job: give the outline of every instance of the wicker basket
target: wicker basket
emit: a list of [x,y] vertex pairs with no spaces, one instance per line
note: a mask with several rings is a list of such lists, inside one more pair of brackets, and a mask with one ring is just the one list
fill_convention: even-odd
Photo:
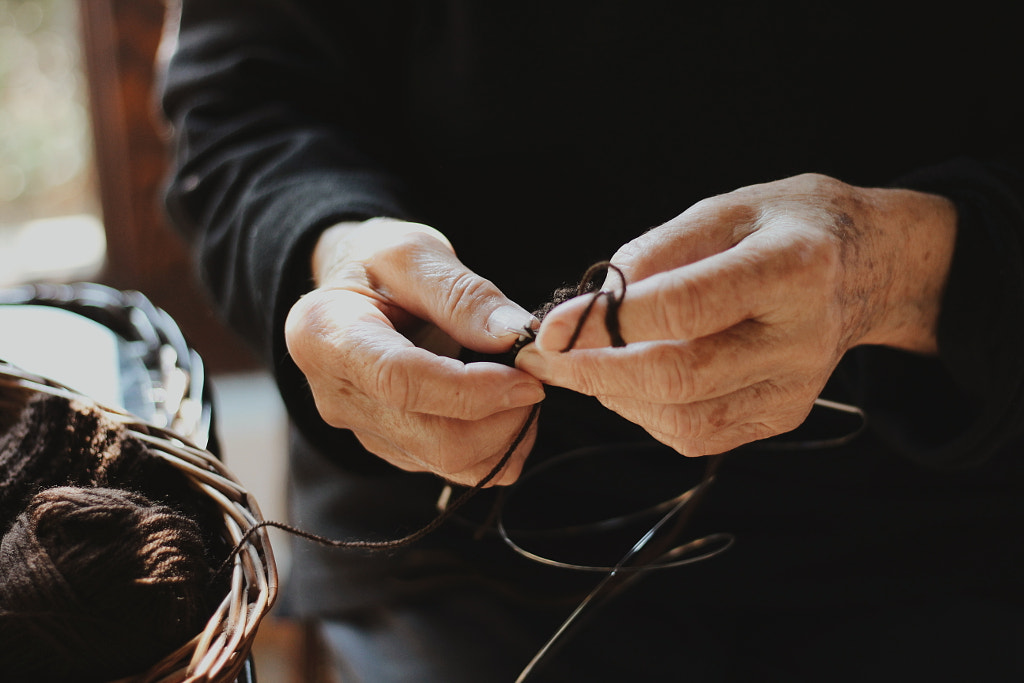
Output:
[[[155,420],[143,420],[121,409],[109,407],[62,384],[0,360],[0,386],[17,386],[23,391],[45,393],[87,403],[123,426],[158,456],[182,473],[198,494],[211,500],[221,514],[222,536],[230,548],[236,546],[263,517],[254,498],[207,447],[211,436],[211,411],[198,354],[182,346],[178,331],[161,310],[153,308],[141,295],[88,284],[61,289],[7,291],[0,296],[0,304],[25,303],[55,305],[99,319],[124,338],[133,338],[132,330],[156,323],[151,330],[135,338],[158,346],[153,364],[155,393],[160,407]],[[252,680],[250,651],[260,622],[275,602],[278,586],[277,570],[266,530],[261,528],[250,534],[232,564],[229,589],[201,633],[143,673],[115,683],[228,683]],[[128,331],[116,328],[123,321],[131,327]],[[164,383],[178,388],[172,393]]]

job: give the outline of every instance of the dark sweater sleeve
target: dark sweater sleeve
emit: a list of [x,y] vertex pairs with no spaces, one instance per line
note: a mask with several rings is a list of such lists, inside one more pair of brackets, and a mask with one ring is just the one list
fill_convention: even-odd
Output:
[[938,330],[939,358],[931,359],[879,348],[859,349],[856,356],[864,403],[875,431],[905,454],[925,464],[942,467],[967,467],[987,460],[1024,433],[1024,169],[1017,159],[993,161],[958,159],[911,173],[897,181],[897,186],[944,195],[955,203],[958,213],[958,229],[954,256],[944,295]]
[[385,169],[389,155],[388,124],[395,109],[382,82],[390,76],[388,48],[368,38],[387,17],[374,15],[367,5],[335,0],[295,3],[288,0],[184,0],[178,40],[165,75],[161,102],[174,134],[175,162],[165,198],[172,221],[193,244],[201,277],[225,320],[248,341],[275,372],[291,414],[317,431],[328,432],[317,418],[300,373],[287,356],[283,335],[285,317],[295,300],[311,287],[309,257],[318,234],[334,222],[381,216],[408,218],[399,181]]

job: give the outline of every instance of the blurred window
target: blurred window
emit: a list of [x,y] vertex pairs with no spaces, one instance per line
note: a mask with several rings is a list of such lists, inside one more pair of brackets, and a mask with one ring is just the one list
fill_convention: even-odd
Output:
[[66,281],[92,278],[103,265],[105,242],[95,178],[86,85],[81,57],[78,4],[75,0],[0,0],[0,285],[39,280]]

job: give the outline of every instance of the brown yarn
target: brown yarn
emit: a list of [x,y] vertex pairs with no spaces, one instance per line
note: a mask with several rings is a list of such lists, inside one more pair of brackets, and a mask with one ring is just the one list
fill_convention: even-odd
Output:
[[[400,538],[377,541],[335,539],[306,531],[286,523],[270,520],[265,520],[251,527],[237,544],[217,571],[217,575],[223,574],[231,561],[259,529],[268,527],[277,528],[296,536],[330,547],[377,552],[395,550],[409,545],[421,539],[441,526],[460,508],[495,478],[504,468],[539,416],[541,403],[534,405],[521,428],[492,469],[478,482],[464,491],[423,527]],[[595,293],[578,319],[563,353],[572,350],[578,341],[583,326],[590,316],[596,303],[602,298],[607,301],[605,324],[613,346],[620,347],[627,345],[620,332],[618,312],[625,295],[626,283],[624,275],[618,267],[607,261],[602,261],[589,267],[576,286],[557,288],[549,300],[533,313],[540,321],[559,304],[574,297],[589,293]],[[594,292],[597,276],[612,270],[618,275],[620,287],[616,290]],[[533,342],[535,331],[528,327],[523,330],[521,338],[511,350],[509,361],[527,344]]]
[[[192,496],[180,477],[150,455],[143,444],[91,405],[46,394],[31,396],[11,390],[0,391],[0,531],[6,530],[0,543],[0,656],[6,681],[58,681],[101,682],[139,673],[195,636],[209,617],[210,593],[215,578],[208,563],[210,542],[193,516],[181,513]],[[466,490],[429,524],[402,538],[381,542],[333,540],[270,520],[251,529],[220,567],[225,568],[251,535],[264,526],[277,527],[326,545],[367,550],[389,550],[409,545],[436,529],[501,472],[538,417],[538,403],[493,469],[474,486]],[[619,292],[600,292],[589,302],[565,351],[574,347],[582,326],[601,297],[608,301],[605,323],[615,345],[625,345],[618,330],[617,311],[626,286]],[[537,316],[541,317],[558,302],[591,290],[594,277],[612,265],[601,263],[589,270],[576,290],[560,290]]]
[[140,672],[199,633],[208,616],[206,589],[211,570],[204,559],[204,543],[197,523],[165,506],[155,505],[140,495],[118,489],[59,487],[37,493],[0,542],[0,638],[5,681],[107,681]]
[[379,541],[335,539],[301,529],[287,523],[271,520],[265,520],[250,527],[234,547],[216,572],[217,577],[223,575],[230,563],[257,531],[263,528],[276,528],[298,537],[329,547],[376,552],[395,550],[409,545],[423,538],[441,526],[460,508],[482,489],[504,469],[515,450],[529,432],[530,428],[537,418],[541,403],[533,406],[525,422],[497,463],[479,482],[464,491],[429,522],[419,529],[399,538]]
[[23,507],[29,495],[42,488],[72,483],[91,486],[104,486],[116,482],[130,482],[146,477],[144,463],[146,451],[142,444],[128,435],[126,430],[86,403],[48,394],[37,394],[28,401],[19,418],[7,432],[0,436],[0,523],[10,520]]
[[0,406],[23,408],[0,437],[0,599],[0,665],[4,681],[105,681],[141,672],[198,633],[211,612],[211,594],[223,593],[223,583],[212,589],[210,564],[219,562],[215,519],[178,472],[150,453],[128,430],[88,403],[38,393],[26,401],[15,395],[0,396]]
[[[576,285],[557,288],[548,300],[533,312],[534,317],[541,321],[557,306],[573,298],[590,293],[594,293],[576,323],[570,338],[561,352],[568,352],[576,346],[584,324],[589,318],[597,302],[603,299],[607,302],[604,323],[613,347],[624,347],[626,343],[621,333],[619,318],[619,311],[626,292],[626,283],[624,274],[621,269],[608,261],[600,261],[589,267]],[[620,285],[618,289],[595,292],[597,277],[610,271],[616,273]],[[512,361],[523,347],[534,341],[536,334],[533,328],[527,327],[510,352]]]

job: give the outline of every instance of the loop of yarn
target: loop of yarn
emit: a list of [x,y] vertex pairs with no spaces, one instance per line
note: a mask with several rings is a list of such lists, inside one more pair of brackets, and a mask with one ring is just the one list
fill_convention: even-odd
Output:
[[[0,654],[5,681],[45,683],[49,681],[101,682],[139,673],[198,634],[209,615],[210,593],[217,584],[209,563],[211,538],[191,514],[198,508],[185,502],[196,497],[176,472],[170,472],[149,455],[143,444],[89,405],[46,394],[29,398],[10,389],[0,394],[0,531],[7,529],[0,543]],[[434,530],[501,471],[538,417],[538,403],[491,472],[453,501],[437,518],[420,530],[402,538],[380,542],[332,540],[270,520],[250,530],[221,565],[222,571],[255,530],[271,525],[328,545],[369,550],[390,550],[410,544]],[[618,328],[618,309],[626,290],[620,270],[621,289],[597,292],[583,312],[566,350],[571,349],[597,301],[606,300],[605,325],[615,346],[625,345]],[[589,269],[577,287],[556,291],[549,304],[537,312],[539,319],[561,301],[592,291],[596,276],[615,267],[605,261]]]
[[[613,347],[625,347],[626,342],[621,333],[619,310],[625,297],[627,287],[624,273],[620,268],[609,261],[601,261],[590,266],[581,277],[580,281],[574,286],[565,286],[555,289],[549,299],[533,312],[535,318],[540,322],[557,306],[571,299],[588,294],[594,294],[577,320],[569,340],[561,352],[568,352],[576,346],[584,325],[598,302],[602,300],[606,302],[604,321],[605,327]],[[510,356],[513,362],[520,350],[535,340],[537,332],[531,327],[526,327],[517,341],[511,349]],[[608,272],[614,272],[618,277],[618,288],[595,292],[597,276]]]
[[[491,470],[480,480],[446,505],[442,511],[423,527],[400,538],[377,541],[332,538],[310,532],[280,521],[265,520],[248,529],[229,554],[216,573],[217,577],[223,575],[232,560],[259,530],[265,528],[276,528],[298,537],[329,547],[372,552],[393,551],[418,541],[438,528],[475,495],[482,490],[503,470],[538,418],[542,403],[537,403],[532,408],[522,426]],[[609,261],[601,261],[590,266],[575,286],[558,288],[544,304],[533,313],[539,321],[558,305],[572,298],[586,294],[594,294],[577,321],[569,341],[562,352],[568,352],[574,348],[585,324],[598,301],[604,299],[606,303],[604,323],[614,347],[624,347],[626,343],[621,334],[618,316],[626,291],[626,281],[623,271]],[[619,287],[608,291],[595,291],[597,277],[610,270],[618,275]],[[513,364],[515,355],[535,338],[535,331],[527,326],[505,360]]]

